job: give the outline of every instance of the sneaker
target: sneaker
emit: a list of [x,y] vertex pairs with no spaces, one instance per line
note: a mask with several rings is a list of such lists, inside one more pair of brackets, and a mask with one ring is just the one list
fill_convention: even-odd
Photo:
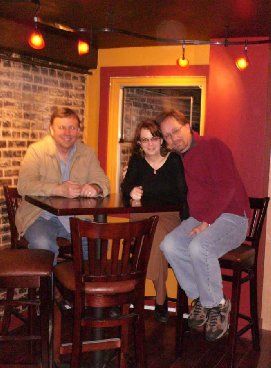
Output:
[[157,304],[156,303],[155,308],[154,315],[155,319],[159,322],[166,323],[168,320],[168,308],[167,297],[165,301],[162,306]]
[[215,307],[208,309],[208,320],[206,324],[206,330],[205,332],[206,340],[210,341],[214,341],[223,337],[226,333],[228,329],[229,325],[229,316],[231,308],[231,303],[229,299],[226,299],[224,306],[220,304],[216,307]]
[[191,304],[192,308],[188,317],[188,324],[189,328],[195,328],[203,326],[206,323],[207,319],[207,309],[202,306],[199,298],[195,299],[194,299]]

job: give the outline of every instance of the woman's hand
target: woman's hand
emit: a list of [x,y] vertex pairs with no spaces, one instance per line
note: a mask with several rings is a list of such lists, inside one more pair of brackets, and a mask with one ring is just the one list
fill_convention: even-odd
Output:
[[137,186],[139,187],[134,187],[130,193],[130,197],[134,200],[141,200],[141,199],[143,195],[143,191],[142,186]]

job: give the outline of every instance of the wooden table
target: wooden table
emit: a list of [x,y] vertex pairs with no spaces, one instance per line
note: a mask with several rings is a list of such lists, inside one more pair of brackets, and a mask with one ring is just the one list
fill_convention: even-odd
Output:
[[157,202],[144,201],[140,202],[131,201],[123,199],[121,194],[111,194],[104,198],[75,198],[73,199],[61,197],[49,197],[27,196],[25,197],[26,201],[47,211],[57,216],[70,215],[68,216],[79,215],[94,215],[95,217],[106,216],[112,214],[146,213],[151,212],[169,212],[174,211],[178,212],[180,210],[180,206],[165,203],[160,200]]

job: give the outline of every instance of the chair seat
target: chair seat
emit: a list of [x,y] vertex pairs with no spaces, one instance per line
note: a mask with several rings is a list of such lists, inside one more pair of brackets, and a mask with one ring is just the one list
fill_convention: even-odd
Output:
[[[1,251],[0,262],[0,277],[13,277],[36,276],[50,276],[53,266],[54,254],[47,250],[40,250],[18,249],[6,249]],[[14,267],[15,261],[14,263],[15,258],[17,260],[16,267]]]
[[228,252],[219,259],[221,266],[223,263],[223,267],[229,268],[236,267],[240,267],[244,268],[253,266],[255,259],[255,250],[253,247],[243,244],[241,246]]
[[[126,280],[124,281],[97,282],[86,282],[85,287],[85,293],[110,295],[130,292],[134,290],[136,285],[136,280]],[[55,276],[60,283],[67,289],[71,291],[75,291],[75,279],[73,265],[72,261],[68,262],[64,262],[59,264],[55,267],[54,272]]]

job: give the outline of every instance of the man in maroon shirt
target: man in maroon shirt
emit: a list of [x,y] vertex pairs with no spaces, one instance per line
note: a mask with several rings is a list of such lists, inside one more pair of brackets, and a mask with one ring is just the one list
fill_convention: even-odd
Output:
[[192,329],[206,324],[206,340],[213,341],[219,339],[227,332],[229,315],[231,307],[230,299],[224,298],[223,293],[221,272],[218,259],[228,251],[237,247],[244,241],[248,227],[249,203],[245,189],[235,166],[231,152],[223,142],[215,138],[207,137],[201,137],[191,130],[190,124],[182,113],[174,110],[161,114],[157,119],[169,148],[178,152],[182,155],[186,180],[188,188],[188,203],[191,216],[166,236],[160,247],[173,269],[177,279],[189,298],[193,299],[191,311],[187,322]]

